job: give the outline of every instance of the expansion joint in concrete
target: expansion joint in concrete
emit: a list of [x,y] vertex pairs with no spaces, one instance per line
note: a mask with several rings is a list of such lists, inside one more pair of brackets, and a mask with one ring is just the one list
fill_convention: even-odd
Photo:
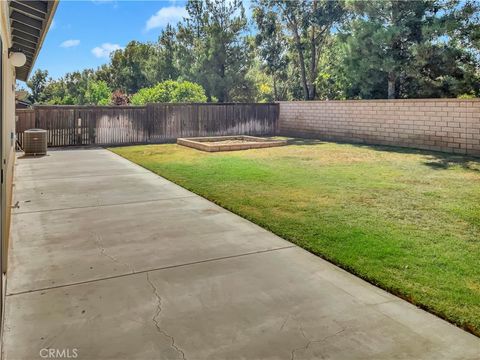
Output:
[[[113,206],[117,206],[134,204],[149,203],[156,202],[167,201],[197,197],[198,196],[193,194],[188,196],[182,196],[167,198],[146,200],[134,201],[118,203],[102,204],[84,206],[80,206],[64,208],[47,209],[43,210],[23,211],[17,211],[11,214],[13,215],[19,215],[35,213],[39,213],[60,211],[81,209],[96,208]],[[20,208],[19,206],[15,206],[16,209]]]
[[22,291],[14,293],[6,294],[7,297],[42,291],[44,291],[78,285],[93,283],[117,278],[121,278],[125,277],[144,273],[188,266],[198,264],[206,263],[241,257],[272,252],[296,247],[296,245],[287,246],[264,250],[257,251],[234,255],[214,258],[210,259],[191,262],[150,269],[146,270],[138,271],[131,273],[121,274],[113,276],[105,277],[97,279],[66,284],[49,287],[42,288],[31,290]]

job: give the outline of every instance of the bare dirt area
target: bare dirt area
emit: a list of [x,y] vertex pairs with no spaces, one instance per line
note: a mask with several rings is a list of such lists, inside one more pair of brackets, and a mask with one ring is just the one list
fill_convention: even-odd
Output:
[[287,144],[286,140],[275,140],[267,138],[258,137],[243,135],[238,136],[225,136],[209,137],[187,138],[181,138],[177,139],[177,144],[208,152],[229,151],[255,149],[272,147],[285,145]]

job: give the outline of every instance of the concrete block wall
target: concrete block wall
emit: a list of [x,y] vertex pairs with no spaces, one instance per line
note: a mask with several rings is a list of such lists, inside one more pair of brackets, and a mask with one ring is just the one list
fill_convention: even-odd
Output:
[[465,154],[480,156],[480,99],[411,99],[409,100],[356,100],[334,101],[304,101],[280,102],[279,131],[281,135],[315,138],[326,140],[407,147]]

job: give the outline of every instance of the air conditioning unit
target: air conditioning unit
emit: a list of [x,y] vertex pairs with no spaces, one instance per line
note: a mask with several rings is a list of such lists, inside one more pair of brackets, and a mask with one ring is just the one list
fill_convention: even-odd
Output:
[[46,155],[47,151],[47,131],[42,129],[30,129],[24,131],[23,145],[23,149],[26,155]]

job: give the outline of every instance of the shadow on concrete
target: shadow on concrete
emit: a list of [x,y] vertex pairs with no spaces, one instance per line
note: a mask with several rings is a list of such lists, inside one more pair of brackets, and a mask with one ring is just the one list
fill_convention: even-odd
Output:
[[53,152],[62,151],[87,150],[99,150],[104,149],[104,147],[95,145],[86,146],[88,145],[84,146],[79,146],[57,147],[48,147],[47,152],[47,154],[40,155],[36,155],[26,154],[21,150],[16,149],[17,160],[22,159],[42,158],[45,157],[49,156],[49,153]]
[[48,154],[48,153],[44,155],[27,155],[21,152],[18,152],[22,154],[21,155],[17,155],[17,160],[28,159],[39,158],[43,158],[49,155]]

